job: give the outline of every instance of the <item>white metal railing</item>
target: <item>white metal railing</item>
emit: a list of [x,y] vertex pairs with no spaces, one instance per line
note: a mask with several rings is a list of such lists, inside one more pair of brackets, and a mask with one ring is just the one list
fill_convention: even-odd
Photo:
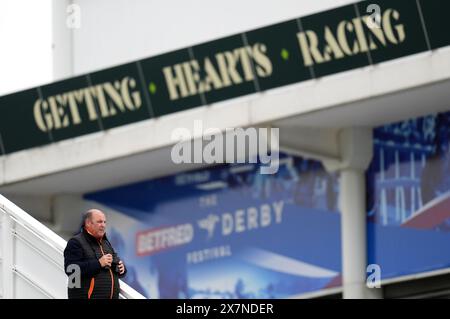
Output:
[[[16,299],[25,298],[55,298],[60,299],[67,298],[67,277],[64,271],[64,261],[63,254],[66,244],[65,240],[0,194],[0,298]],[[146,298],[122,281],[120,281],[120,299],[144,299]]]

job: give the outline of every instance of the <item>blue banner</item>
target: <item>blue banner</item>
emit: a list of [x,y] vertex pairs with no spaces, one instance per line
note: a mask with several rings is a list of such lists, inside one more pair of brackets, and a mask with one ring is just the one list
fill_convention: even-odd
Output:
[[108,236],[129,268],[126,282],[149,298],[281,298],[332,287],[339,286],[341,281],[340,215],[337,209],[338,189],[337,176],[326,173],[320,163],[289,156],[280,156],[280,169],[276,175],[259,175],[259,164],[224,165],[88,194],[84,197],[107,211]]
[[383,279],[396,277],[441,269],[450,267],[450,193],[450,112],[433,115],[380,127],[374,131],[374,158],[367,175],[368,205],[368,261],[381,266]]

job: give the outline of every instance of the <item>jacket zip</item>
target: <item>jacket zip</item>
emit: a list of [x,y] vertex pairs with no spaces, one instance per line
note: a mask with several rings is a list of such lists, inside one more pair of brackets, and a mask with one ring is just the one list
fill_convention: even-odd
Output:
[[[109,271],[110,273],[112,286],[111,287],[110,299],[112,299],[113,295],[114,287],[114,280],[111,268],[109,268]],[[103,257],[105,254],[102,247],[101,242],[102,241],[98,241],[98,243],[100,247],[102,254]]]

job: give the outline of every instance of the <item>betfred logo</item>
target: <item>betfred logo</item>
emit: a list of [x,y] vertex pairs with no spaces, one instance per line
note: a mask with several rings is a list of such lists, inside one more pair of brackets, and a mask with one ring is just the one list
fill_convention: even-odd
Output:
[[167,227],[150,229],[146,231],[138,232],[136,236],[136,252],[138,256],[149,255],[155,254],[170,248],[179,246],[190,243],[192,241],[194,233],[193,227],[190,223]]

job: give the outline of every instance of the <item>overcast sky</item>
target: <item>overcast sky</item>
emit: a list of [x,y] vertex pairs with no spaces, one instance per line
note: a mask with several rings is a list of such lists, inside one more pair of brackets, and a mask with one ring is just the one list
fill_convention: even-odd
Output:
[[51,0],[0,0],[0,96],[32,87],[52,81],[52,57]]

